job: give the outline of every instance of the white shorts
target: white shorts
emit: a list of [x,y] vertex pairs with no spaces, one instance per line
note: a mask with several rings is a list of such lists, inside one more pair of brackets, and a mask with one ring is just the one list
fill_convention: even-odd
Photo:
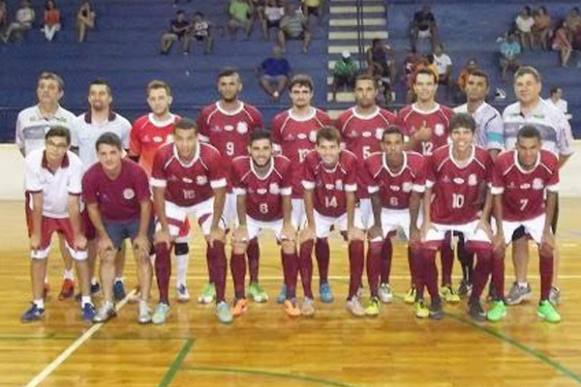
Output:
[[[403,231],[408,241],[410,237],[410,216],[409,209],[389,209],[383,208],[381,214],[381,220],[382,230],[385,238],[391,232],[400,229]],[[418,219],[418,224],[421,224],[419,220]]]
[[265,229],[273,231],[277,240],[280,241],[281,239],[283,227],[283,219],[280,219],[272,221],[263,221],[254,219],[247,215],[246,218],[246,224],[249,240],[256,238],[259,234],[261,230],[265,230]]
[[226,193],[224,208],[223,212],[223,216],[222,216],[225,221],[228,228],[231,226],[236,224],[237,218],[237,195],[232,192],[230,193]]
[[363,230],[367,230],[373,226],[374,222],[373,210],[370,198],[364,198],[359,200],[359,204],[358,209],[359,207],[360,218]]
[[[315,234],[317,238],[327,238],[330,234],[332,226],[336,226],[339,231],[342,232],[346,232],[348,227],[347,222],[347,212],[338,217],[333,217],[325,216],[320,214],[316,211],[314,211],[315,229]],[[358,208],[355,211],[354,225],[356,228],[363,229],[361,219]]]
[[[211,229],[213,214],[213,208],[214,198],[209,199],[190,207],[183,207],[166,200],[165,207],[166,216],[169,227],[169,231],[171,236],[176,239],[176,242],[187,242],[187,238],[190,230],[189,222],[187,220],[189,215],[196,218],[202,231],[205,236],[209,235]],[[226,224],[223,216],[219,225],[222,229],[226,230]],[[161,225],[157,222],[156,227],[156,231],[160,229]]]
[[531,238],[538,244],[540,244],[542,239],[546,216],[547,215],[543,214],[535,218],[523,221],[503,221],[503,231],[505,239],[505,242],[507,245],[511,243],[513,234],[520,226],[523,226],[526,234],[530,235]]
[[457,225],[445,225],[434,223],[432,223],[432,227],[428,232],[423,242],[428,245],[435,245],[439,247],[441,243],[445,238],[446,232],[457,232],[462,233],[466,242],[472,242],[491,243],[490,239],[484,230],[480,229],[477,229],[478,221],[476,220],[465,224]]
[[291,217],[291,221],[293,226],[297,231],[303,228],[306,222],[306,218],[304,204],[304,199],[292,198],[291,200],[292,206]]

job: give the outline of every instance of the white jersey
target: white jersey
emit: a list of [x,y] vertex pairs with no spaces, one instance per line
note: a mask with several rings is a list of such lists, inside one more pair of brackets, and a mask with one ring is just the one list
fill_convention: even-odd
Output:
[[[472,115],[476,123],[475,140],[476,145],[488,150],[494,149],[503,150],[504,148],[504,130],[502,117],[498,110],[486,102],[483,102]],[[463,104],[453,109],[455,113],[468,113],[468,104]]]
[[74,122],[72,135],[71,146],[78,148],[78,154],[86,170],[98,160],[95,146],[98,138],[103,134],[107,132],[115,133],[121,140],[122,145],[124,149],[129,149],[129,140],[131,128],[131,123],[126,119],[120,115],[112,112],[106,122],[99,124],[92,122],[90,113],[85,113],[78,116]]
[[25,156],[34,150],[44,148],[44,138],[46,133],[51,127],[58,126],[62,126],[72,131],[72,127],[73,123],[76,118],[74,114],[67,110],[59,106],[57,110],[53,116],[49,118],[44,117],[41,113],[38,105],[34,105],[19,112],[16,123],[15,140],[17,146],[22,150]]

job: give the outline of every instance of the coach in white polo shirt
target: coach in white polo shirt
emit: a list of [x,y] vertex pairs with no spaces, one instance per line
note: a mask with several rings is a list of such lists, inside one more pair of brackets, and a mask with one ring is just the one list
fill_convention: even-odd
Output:
[[[565,115],[551,104],[540,97],[542,87],[541,76],[535,68],[528,66],[523,66],[514,74],[514,90],[518,101],[506,107],[503,113],[505,145],[505,149],[514,149],[519,129],[526,124],[532,125],[541,133],[542,143],[542,148],[551,151],[559,157],[559,166],[561,168],[574,152],[572,131],[569,123]],[[515,240],[513,244],[513,260],[515,267],[516,279],[506,298],[506,302],[511,305],[518,304],[531,297],[531,289],[527,281],[528,253],[528,243],[523,234],[512,236]],[[559,301],[560,292],[557,284],[559,256],[557,246],[555,247],[553,286],[551,290],[550,301],[557,305]],[[553,221],[553,233],[556,233],[558,206]]]

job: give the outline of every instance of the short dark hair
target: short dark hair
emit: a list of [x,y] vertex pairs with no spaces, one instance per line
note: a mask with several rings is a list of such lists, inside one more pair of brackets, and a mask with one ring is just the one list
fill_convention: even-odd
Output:
[[535,79],[537,82],[541,82],[542,79],[540,74],[537,69],[531,66],[522,66],[515,72],[514,77],[515,81],[517,80],[516,79],[528,74],[532,75]]
[[239,73],[237,69],[233,67],[226,67],[219,72],[217,76],[217,80],[221,79],[222,77],[226,77],[236,75],[240,76],[239,75]]
[[489,80],[489,75],[484,71],[480,69],[475,69],[471,71],[469,71],[468,76],[474,76],[484,78],[486,82],[487,87],[488,86],[490,85]]
[[67,145],[70,145],[71,141],[71,135],[69,129],[63,126],[53,126],[46,132],[45,136],[45,140],[47,140],[52,137],[61,137],[66,139]]
[[194,16],[199,16],[203,18],[205,16],[203,12],[198,11],[194,13]]
[[180,15],[180,14],[184,15],[185,13],[186,12],[182,10],[178,10],[176,13],[176,15]]
[[272,142],[270,132],[263,130],[258,130],[253,132],[250,136],[249,143],[251,146],[255,141],[264,140],[268,140],[271,144]]
[[517,133],[517,140],[521,138],[536,138],[540,141],[542,141],[540,132],[535,126],[531,125],[523,125],[525,126],[521,127]]
[[177,129],[186,130],[195,130],[197,134],[198,128],[197,123],[193,120],[189,118],[183,117],[182,118],[178,120],[174,126],[174,133]]
[[557,86],[550,88],[550,94],[551,96],[556,93],[560,90],[562,90],[562,88],[558,86]]
[[437,84],[438,80],[438,76],[435,72],[428,68],[421,68],[415,72],[413,80],[413,83],[416,83],[417,79],[420,74],[424,74],[432,77],[434,81],[435,84]]
[[148,96],[151,91],[151,90],[162,89],[166,90],[168,96],[172,96],[171,88],[168,83],[165,82],[160,80],[153,80],[148,83],[146,90]]
[[122,145],[121,140],[118,135],[112,132],[106,132],[99,136],[99,137],[96,142],[95,147],[96,151],[98,152],[100,145],[104,144],[112,146],[116,147],[120,152],[122,149]]
[[466,113],[457,113],[452,116],[450,121],[449,130],[451,132],[458,128],[468,128],[474,133],[476,129],[476,124],[474,118],[470,114]]
[[391,125],[383,131],[381,139],[384,141],[386,136],[392,134],[397,134],[401,136],[401,137],[403,141],[404,135],[402,130],[399,126],[395,125]]
[[309,75],[305,74],[295,74],[291,79],[288,85],[288,89],[289,91],[296,85],[308,87],[312,93],[314,90],[314,83],[312,79]]
[[316,137],[316,144],[319,145],[322,140],[325,140],[335,142],[339,145],[340,145],[341,141],[341,136],[338,130],[335,128],[331,126],[324,126],[318,130]]
[[99,78],[90,82],[89,87],[89,91],[91,87],[95,85],[100,86],[105,86],[107,91],[110,96],[112,95],[112,89],[109,83],[105,80],[101,78]]
[[61,76],[53,72],[44,71],[39,75],[38,82],[42,80],[52,80],[56,81],[59,87],[60,91],[64,91],[64,82]]
[[371,81],[375,89],[378,89],[377,81],[375,77],[371,75],[366,73],[358,74],[355,80],[355,85],[360,81]]

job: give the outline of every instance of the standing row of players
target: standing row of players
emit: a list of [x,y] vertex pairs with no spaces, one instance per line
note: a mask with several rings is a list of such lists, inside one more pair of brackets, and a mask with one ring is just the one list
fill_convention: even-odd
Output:
[[[253,217],[250,209],[246,222],[233,223],[238,211],[238,219],[245,219],[241,214],[246,213],[243,205],[249,202],[251,194],[270,193],[270,187],[255,191],[254,187],[245,187],[240,175],[240,182],[235,178],[238,168],[233,168],[232,160],[237,157],[247,155],[248,149],[253,150],[256,140],[248,147],[250,135],[263,126],[260,114],[253,107],[238,100],[241,84],[238,74],[231,69],[218,75],[219,101],[203,109],[196,125],[188,124],[189,120],[181,120],[182,124],[175,125],[177,117],[170,113],[171,95],[169,88],[162,82],[152,82],[148,88],[148,100],[153,112],[137,120],[130,133],[113,125],[118,116],[109,111],[112,98],[110,89],[103,81],[91,84],[89,96],[91,111],[77,118],[71,126],[73,147],[77,147],[86,168],[97,159],[94,146],[100,134],[111,131],[118,134],[122,141],[120,148],[129,148],[129,155],[138,158],[146,171],[152,171],[151,185],[154,191],[155,210],[159,226],[154,243],[156,255],[155,265],[161,300],[153,314],[153,321],[159,323],[165,321],[169,312],[168,288],[170,271],[169,256],[171,242],[175,242],[176,256],[185,256],[185,264],[178,264],[178,287],[187,292],[185,285],[185,273],[187,269],[187,237],[188,233],[187,214],[192,213],[197,217],[208,241],[208,259],[209,283],[199,300],[209,302],[216,298],[218,319],[225,322],[231,321],[233,315],[243,314],[247,307],[244,293],[245,253],[248,257],[251,281],[250,294],[255,301],[266,300],[266,295],[258,285],[258,244],[255,237],[259,229],[267,226],[249,220],[259,221],[262,211],[270,212],[269,204],[259,206]],[[376,191],[372,192],[371,185],[358,179],[354,185],[342,182],[334,189],[332,183],[325,183],[331,190],[345,197],[331,199],[336,196],[320,196],[315,190],[321,185],[319,176],[301,172],[308,164],[303,162],[309,153],[323,160],[332,161],[333,150],[325,150],[317,141],[319,133],[334,132],[330,129],[318,130],[332,122],[326,114],[310,105],[313,94],[313,84],[309,77],[298,74],[290,84],[289,89],[293,106],[288,110],[276,116],[271,126],[273,152],[287,156],[291,166],[291,174],[281,174],[277,168],[272,167],[279,158],[271,159],[266,156],[267,150],[263,149],[260,157],[246,160],[249,169],[243,176],[247,179],[260,175],[258,165],[268,166],[262,173],[291,175],[290,203],[281,196],[279,206],[284,220],[278,233],[282,244],[282,258],[285,275],[285,285],[279,297],[284,302],[286,311],[292,315],[312,315],[314,311],[313,297],[310,284],[312,273],[311,253],[314,248],[319,268],[321,301],[331,302],[333,297],[328,280],[329,250],[327,239],[330,227],[336,219],[336,211],[326,218],[319,205],[340,209],[340,199],[344,200],[345,214],[340,222],[340,229],[346,229],[349,246],[351,280],[347,307],[354,315],[373,314],[379,313],[378,297],[387,302],[392,297],[388,279],[391,253],[390,238],[383,239],[391,229],[381,225],[381,207],[399,209],[400,214],[407,211],[396,195],[384,203],[377,200]],[[432,157],[433,150],[446,144],[449,137],[452,111],[434,102],[436,86],[433,74],[428,71],[421,71],[416,76],[414,86],[419,99],[416,103],[400,110],[399,117],[374,105],[377,89],[373,79],[362,76],[356,81],[355,92],[357,105],[341,115],[336,124],[340,132],[340,138],[327,134],[328,148],[333,148],[333,144],[343,143],[347,150],[353,151],[357,168],[361,171],[370,155],[381,150],[381,144],[387,140],[383,133],[393,124],[398,124],[402,127],[401,149],[414,149],[427,156]],[[519,96],[519,86],[527,92],[520,93],[529,99],[528,104],[523,100],[511,107],[520,114],[505,113],[504,126],[500,115],[484,101],[488,90],[488,80],[486,74],[478,72],[469,77],[469,103],[458,110],[469,111],[476,119],[476,125],[464,122],[461,126],[468,131],[476,128],[475,143],[488,146],[493,157],[504,145],[515,146],[517,132],[527,121],[527,117],[538,120],[540,116],[535,110],[542,109],[545,122],[541,123],[542,145],[551,149],[557,149],[561,165],[571,152],[571,133],[566,120],[562,121],[558,113],[538,98],[541,86],[540,77],[534,69],[526,68],[516,77],[515,88]],[[441,316],[441,307],[438,296],[433,294],[434,287],[438,290],[432,279],[435,267],[430,264],[425,268],[424,262],[433,262],[433,254],[422,251],[433,251],[439,244],[420,244],[432,248],[420,249],[421,253],[414,254],[413,242],[418,240],[418,230],[414,227],[402,227],[409,232],[410,242],[409,257],[412,276],[412,287],[406,298],[416,303],[417,316]],[[107,234],[107,228],[97,227],[98,241],[97,246],[103,257],[106,250],[111,258],[103,261],[112,263],[101,267],[104,286],[104,292],[106,301],[95,317],[95,321],[102,321],[114,314],[112,291],[106,290],[116,275],[113,263],[117,245],[111,246],[112,238],[102,238]],[[217,157],[226,161],[227,171],[213,177],[208,174],[208,162],[200,162],[202,175],[193,180],[190,172],[180,178],[178,171],[168,172],[173,167],[178,169],[195,165],[201,158],[203,149],[214,149],[205,153],[213,153],[218,148]],[[226,261],[224,249],[224,228],[234,225],[233,240],[233,254],[231,263],[235,286],[236,297],[232,310],[224,301],[224,288],[226,276]],[[451,278],[453,254],[446,242],[442,248],[443,271],[442,276],[442,292],[446,300],[453,301],[458,296],[452,287]],[[369,304],[364,308],[357,296],[364,265],[364,250],[365,231],[369,231],[368,274],[372,296]],[[33,305],[23,317],[25,321],[41,316],[44,311],[42,300],[42,275],[33,276],[34,290]],[[473,282],[479,286],[472,290],[473,297],[479,294],[482,275],[478,276],[472,282],[469,276],[473,265],[470,261],[474,255],[472,250],[463,254],[465,258],[466,284]],[[39,139],[38,132],[24,130],[27,126],[20,124],[17,130],[17,138],[22,149],[27,150],[27,140]],[[390,178],[397,177],[408,167],[408,160],[415,157],[402,152],[404,162],[390,169],[386,162],[378,165],[389,172]],[[163,153],[157,149],[173,139],[175,145],[166,146],[164,168],[157,178],[151,161]],[[144,322],[151,320],[147,303],[147,285],[142,287],[142,298],[139,309],[139,321]],[[456,207],[452,207],[451,212],[465,215],[464,206],[473,208],[475,201],[459,196],[454,198]],[[296,270],[300,272],[305,295],[304,301],[299,305],[294,298]],[[432,313],[421,303],[423,283],[427,284],[432,298]],[[197,134],[189,141],[182,141],[182,150],[190,150],[180,155],[180,142],[175,139],[180,131],[192,131]],[[558,315],[550,303],[542,302],[543,314],[548,320],[556,320]],[[39,114],[43,97],[42,84],[51,84],[54,77],[39,80],[39,104],[36,108]],[[475,318],[484,316],[479,303],[471,302],[470,312]],[[257,133],[258,148],[267,148],[271,141]],[[461,232],[468,243],[470,234],[467,230],[449,226],[445,231]],[[83,308],[90,316],[92,304],[87,301],[87,291],[83,291]],[[120,220],[115,211],[103,221],[117,225]],[[113,230],[122,236],[138,235],[133,224],[133,230]],[[90,219],[99,226],[91,210],[91,204],[97,204],[87,197]],[[482,258],[477,266],[477,273],[487,273],[482,267],[489,267]],[[141,252],[146,250],[142,238],[138,238],[135,244]],[[220,190],[233,191],[225,194],[224,199],[214,200]],[[357,201],[357,215],[346,210]],[[437,239],[448,234],[434,227]],[[399,189],[410,194],[409,182]],[[185,185],[172,194],[170,187],[177,185]],[[149,277],[145,268],[139,278],[145,280]],[[426,217],[423,224],[440,224]],[[504,292],[498,287],[497,299],[502,300]],[[349,156],[349,151],[341,151],[339,159]],[[357,187],[359,191],[353,194],[344,191]],[[429,203],[424,205],[424,213],[430,214]],[[279,185],[273,190],[281,195],[283,191]],[[116,144],[100,144],[104,146],[116,148]],[[269,160],[266,164],[261,164],[260,158]],[[299,240],[299,250],[297,253],[295,240]],[[317,152],[310,152],[317,142]],[[485,234],[491,239],[492,234],[486,229]],[[484,196],[485,190],[479,189],[479,195]],[[166,202],[163,207],[159,203],[162,198]],[[297,236],[294,230],[301,228],[301,232]],[[494,319],[495,313],[489,313],[489,318]],[[418,217],[410,211],[411,219]],[[503,301],[493,304],[505,306]],[[100,122],[94,122],[96,117],[101,117]],[[537,101],[529,98],[536,94]],[[211,143],[215,148],[208,146],[203,143]],[[202,144],[196,146],[198,137]],[[108,197],[105,192],[98,197]],[[464,139],[464,145],[472,143]],[[326,170],[316,167],[317,172]],[[319,166],[326,163],[313,162]],[[229,189],[234,181],[234,190]],[[57,86],[56,92],[63,92]],[[376,154],[370,160],[381,156]],[[479,180],[476,187],[482,187]],[[317,213],[323,217],[314,218]],[[83,125],[90,126],[86,131]],[[102,272],[105,266],[107,275]],[[387,183],[388,191],[392,185]],[[285,214],[284,208],[291,212]],[[86,151],[82,152],[83,143]],[[399,133],[391,133],[397,137]],[[101,159],[103,170],[105,165]],[[96,165],[90,168],[100,168]],[[345,168],[339,168],[342,173]],[[109,243],[103,244],[104,239]],[[490,210],[490,206],[483,208]],[[396,225],[400,223],[391,221]]]

